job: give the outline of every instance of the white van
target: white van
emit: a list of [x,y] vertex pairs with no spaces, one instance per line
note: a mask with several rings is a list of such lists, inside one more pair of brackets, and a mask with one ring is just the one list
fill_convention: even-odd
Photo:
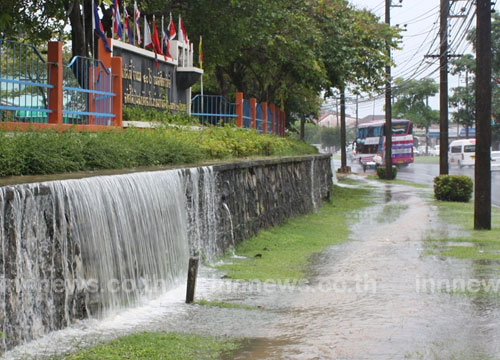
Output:
[[449,160],[450,164],[455,164],[460,167],[467,166],[474,166],[475,162],[475,155],[476,139],[465,139],[463,140],[456,140],[450,143],[449,148]]

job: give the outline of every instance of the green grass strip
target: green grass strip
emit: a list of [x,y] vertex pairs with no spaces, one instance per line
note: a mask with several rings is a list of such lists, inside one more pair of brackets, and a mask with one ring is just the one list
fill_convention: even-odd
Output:
[[414,163],[435,164],[439,164],[440,158],[439,156],[430,156],[424,155],[422,156],[416,156],[414,159]]
[[376,180],[379,181],[383,183],[390,184],[404,185],[411,186],[418,188],[428,188],[428,189],[432,188],[432,186],[408,181],[406,180],[397,179],[391,180],[381,179],[377,177],[379,176],[373,175],[369,175],[365,178],[372,180]]
[[433,204],[437,206],[439,212],[439,216],[445,222],[459,225],[464,231],[464,236],[456,237],[447,237],[443,239],[431,237],[426,242],[433,248],[426,253],[447,257],[452,257],[461,259],[482,260],[491,260],[496,262],[500,262],[500,211],[494,207],[492,211],[492,230],[488,231],[484,230],[473,230],[474,210],[474,205],[472,202],[466,203],[455,202],[433,201]]
[[194,302],[193,304],[198,305],[205,306],[222,308],[227,309],[237,309],[254,310],[258,310],[259,308],[260,307],[233,303],[221,301],[210,301],[205,299],[201,299],[199,300]]
[[236,254],[246,258],[227,258],[231,263],[218,266],[220,270],[226,272],[228,277],[235,279],[265,281],[269,282],[283,280],[302,280],[306,278],[308,266],[311,255],[319,252],[331,245],[341,244],[349,239],[350,214],[370,204],[371,202],[370,190],[363,188],[349,188],[334,186],[332,191],[331,202],[325,202],[317,213],[289,219],[284,225],[260,232],[257,236],[239,244],[236,248]]
[[238,344],[233,339],[178,333],[168,333],[144,332],[141,333],[119,338],[108,343],[79,351],[79,352],[63,358],[67,360],[114,360],[133,359],[156,360],[164,359],[179,360],[218,359],[224,356],[228,356],[238,348]]

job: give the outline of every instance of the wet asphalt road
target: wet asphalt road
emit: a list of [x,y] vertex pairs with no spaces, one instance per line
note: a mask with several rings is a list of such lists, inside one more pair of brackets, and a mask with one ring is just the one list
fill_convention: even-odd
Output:
[[[406,167],[398,168],[398,179],[406,180],[413,182],[432,186],[434,177],[439,176],[439,164],[414,163]],[[492,203],[497,206],[500,206],[500,168],[496,167],[492,172]],[[465,175],[474,180],[474,167],[465,167],[461,169],[457,166],[451,165],[448,172],[453,175]],[[362,173],[363,171],[361,167],[356,163],[350,163],[348,162],[354,172]],[[336,168],[340,167],[340,160],[333,160]],[[370,172],[374,170],[366,170]]]

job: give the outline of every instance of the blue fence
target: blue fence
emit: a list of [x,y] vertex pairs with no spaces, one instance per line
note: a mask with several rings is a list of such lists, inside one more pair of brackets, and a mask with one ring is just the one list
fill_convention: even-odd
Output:
[[[235,124],[247,129],[252,128],[253,122],[252,114],[255,118],[255,124],[256,130],[262,133],[266,127],[266,133],[272,133],[277,134],[278,124],[278,117],[281,112],[279,109],[273,106],[267,106],[266,113],[261,103],[255,103],[255,113],[252,112],[252,106],[250,101],[243,98],[240,92],[241,104],[230,103],[227,99],[222,96],[208,95],[196,95],[191,102],[191,115],[200,119],[201,124],[208,125]],[[238,117],[237,110],[242,111],[241,118]],[[271,123],[274,117],[274,128]],[[263,125],[266,117],[266,126]],[[236,97],[238,100],[238,92]],[[272,109],[274,109],[274,116]]]
[[236,105],[228,101],[225,97],[216,95],[197,95],[192,99],[191,110],[191,115],[199,118],[201,123],[204,125],[234,124],[236,117]]
[[74,125],[102,125],[107,126],[111,125],[115,116],[113,113],[113,99],[116,95],[113,91],[113,84],[111,71],[105,67],[101,61],[95,59],[76,56],[72,60],[64,70],[63,95],[63,123]]
[[52,112],[49,108],[49,92],[53,87],[50,83],[48,67],[52,65],[46,62],[34,46],[0,39],[0,121],[5,122],[13,122],[48,123],[48,114]]
[[263,130],[263,109],[261,104],[259,102],[256,106],[256,129],[260,132],[264,131]]

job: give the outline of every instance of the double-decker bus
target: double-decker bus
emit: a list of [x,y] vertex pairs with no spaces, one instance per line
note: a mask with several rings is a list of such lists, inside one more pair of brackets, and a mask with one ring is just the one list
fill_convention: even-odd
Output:
[[[357,134],[355,143],[356,147],[356,153],[355,157],[360,163],[365,164],[372,162],[379,164],[385,163],[385,121],[373,121],[375,122],[366,123],[358,126]],[[414,161],[413,147],[414,143],[413,138],[413,124],[408,120],[392,120],[392,163],[395,165],[406,165]]]

